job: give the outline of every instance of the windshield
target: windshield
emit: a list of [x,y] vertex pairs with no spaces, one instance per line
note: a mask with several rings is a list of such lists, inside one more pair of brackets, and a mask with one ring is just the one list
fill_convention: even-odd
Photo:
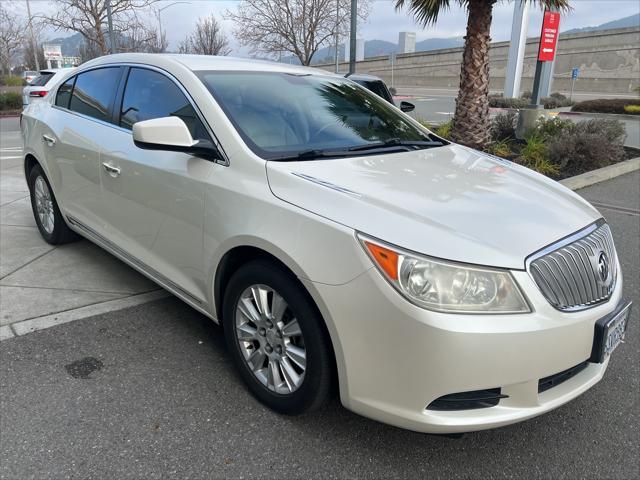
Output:
[[400,112],[381,98],[351,81],[338,77],[292,74],[277,72],[243,72],[200,71],[196,72],[251,149],[264,159],[279,160],[289,160],[304,155],[306,159],[353,151],[352,155],[362,155],[367,148],[393,148],[406,151],[410,148],[424,148],[444,145],[441,140],[407,120]]

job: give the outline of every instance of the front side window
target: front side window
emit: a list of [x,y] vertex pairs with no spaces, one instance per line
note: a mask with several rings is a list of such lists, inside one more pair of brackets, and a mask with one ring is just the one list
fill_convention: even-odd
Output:
[[176,116],[182,119],[189,129],[194,139],[209,139],[206,129],[198,117],[193,106],[175,83],[161,73],[151,70],[132,67],[127,80],[120,113],[120,126],[129,129],[137,122],[161,117]]
[[445,145],[443,141],[410,122],[396,109],[381,98],[346,79],[340,77],[274,72],[249,72],[201,71],[196,73],[225,112],[247,144],[256,154],[267,160],[287,160],[299,158],[313,159],[313,152],[336,153],[340,156],[355,155],[370,147],[374,148],[383,145],[412,145],[411,149]]
[[110,121],[110,107],[116,92],[120,75],[120,67],[107,67],[88,71],[78,75],[69,105],[70,110],[104,121]]
[[58,88],[56,95],[55,105],[65,108],[69,108],[69,104],[74,84],[76,77],[74,76],[69,79]]

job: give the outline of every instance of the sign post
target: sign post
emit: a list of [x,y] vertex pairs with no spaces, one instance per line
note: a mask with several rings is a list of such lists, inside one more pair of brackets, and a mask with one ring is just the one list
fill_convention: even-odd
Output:
[[396,58],[396,52],[392,52],[390,55],[391,76],[391,85],[393,88],[394,84],[394,66]]
[[[560,13],[547,10],[545,12],[541,31],[538,55],[531,102],[533,108],[540,108],[541,90],[541,83],[544,71],[549,69],[555,58],[559,33],[560,17]],[[552,72],[545,72],[549,74]]]
[[578,77],[579,73],[579,68],[573,68],[571,77],[572,79],[571,84],[570,96],[569,98],[571,102],[574,90],[575,82]]

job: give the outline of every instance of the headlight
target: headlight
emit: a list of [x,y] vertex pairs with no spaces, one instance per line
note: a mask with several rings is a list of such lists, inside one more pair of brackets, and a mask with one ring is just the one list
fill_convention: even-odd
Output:
[[531,311],[524,297],[509,271],[462,264],[431,258],[406,251],[371,238],[358,234],[360,242],[376,266],[390,283],[411,302],[423,308],[442,312],[481,313],[526,313]]

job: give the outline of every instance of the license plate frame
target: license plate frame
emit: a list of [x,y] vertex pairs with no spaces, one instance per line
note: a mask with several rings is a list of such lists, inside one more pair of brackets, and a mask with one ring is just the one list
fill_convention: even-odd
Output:
[[595,324],[594,340],[591,357],[589,361],[595,363],[603,363],[615,350],[623,341],[627,330],[630,317],[632,301],[622,301],[614,312],[598,320]]

